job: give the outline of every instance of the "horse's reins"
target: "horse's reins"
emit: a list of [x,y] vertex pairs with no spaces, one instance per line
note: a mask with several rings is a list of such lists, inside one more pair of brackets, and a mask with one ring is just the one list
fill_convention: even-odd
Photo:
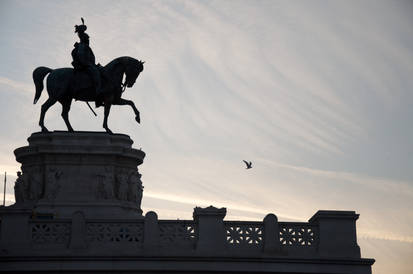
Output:
[[126,87],[126,78],[124,82],[124,83],[121,84],[122,90],[121,94],[122,93],[125,91]]
[[[96,113],[90,105],[88,101],[86,101],[86,105],[87,104],[89,108],[96,117],[97,117],[97,114]],[[124,83],[121,84],[122,92],[121,92],[122,94],[125,90],[127,86],[126,85],[126,78],[124,82]]]
[[90,105],[88,101],[86,101],[86,105],[87,104],[89,108],[96,117],[97,115]]

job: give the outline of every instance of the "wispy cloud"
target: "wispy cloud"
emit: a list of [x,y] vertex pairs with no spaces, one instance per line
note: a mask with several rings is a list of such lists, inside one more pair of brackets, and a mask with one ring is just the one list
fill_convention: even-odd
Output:
[[357,236],[361,238],[372,239],[376,239],[392,241],[397,241],[407,243],[413,243],[413,236],[406,236],[397,234],[387,231],[374,231],[368,230],[370,231],[365,231],[361,229],[362,230],[357,231]]
[[[30,85],[25,83],[12,80],[8,78],[2,77],[0,75],[0,85],[4,85],[11,88],[15,91],[19,92],[23,92],[27,94],[34,95],[34,85]],[[4,90],[2,89],[0,89],[0,90]]]
[[300,166],[296,166],[280,163],[268,161],[264,159],[260,159],[263,163],[267,162],[268,164],[277,166],[283,168],[290,169],[301,173],[301,172],[321,177],[327,178],[332,180],[337,179],[345,180],[351,182],[361,185],[367,185],[372,188],[378,190],[385,192],[390,191],[395,192],[399,195],[407,195],[413,199],[413,187],[412,182],[408,182],[404,181],[388,179],[376,178],[369,176],[357,174],[346,172],[334,171],[322,170]]
[[[183,203],[203,207],[207,207],[211,205],[218,207],[223,207],[228,208],[229,212],[233,211],[237,211],[237,214],[243,213],[246,215],[237,215],[243,218],[252,219],[251,217],[245,216],[250,213],[255,214],[261,216],[272,212],[265,212],[268,210],[265,208],[254,208],[247,206],[241,205],[236,203],[218,202],[215,200],[210,200],[194,199],[194,197],[187,197],[179,195],[173,194],[159,193],[145,192],[145,197],[154,198],[164,201],[179,203]],[[277,216],[280,218],[298,221],[300,219],[295,216],[279,215]],[[180,212],[180,214],[184,214],[186,215],[191,213],[189,212]],[[234,217],[232,213],[229,218]]]

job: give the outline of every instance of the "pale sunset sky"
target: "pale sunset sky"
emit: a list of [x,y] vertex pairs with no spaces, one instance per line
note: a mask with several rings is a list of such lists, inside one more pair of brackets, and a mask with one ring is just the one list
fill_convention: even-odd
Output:
[[[0,0],[0,7],[0,141],[0,171],[8,173],[7,204],[14,203],[13,185],[19,167],[12,150],[25,145],[31,133],[39,131],[38,122],[41,105],[48,95],[44,91],[37,105],[32,104],[35,90],[31,73],[38,65],[53,68],[70,67],[73,44],[78,40],[73,28],[83,16],[97,61],[103,65],[117,57],[126,55],[145,61],[145,67],[133,88],[125,90],[124,97],[133,100],[141,113],[141,125],[135,122],[133,113],[129,107],[113,107],[108,124],[114,132],[131,135],[135,148],[142,148],[147,155],[140,169],[145,189],[142,205],[144,212],[155,211],[161,219],[191,219],[194,206],[227,207],[227,220],[262,220],[267,213],[275,213],[281,221],[306,221],[319,209],[354,210],[361,215],[357,225],[357,234],[363,257],[377,259],[372,269],[375,274],[413,274],[413,62],[413,1],[88,1],[16,1]],[[94,117],[84,102],[74,102],[69,115],[74,130],[102,131],[103,109],[97,109],[98,117]],[[47,112],[45,123],[49,130],[67,130],[60,116],[61,108],[58,103]],[[254,168],[246,171],[243,159],[253,161]]]

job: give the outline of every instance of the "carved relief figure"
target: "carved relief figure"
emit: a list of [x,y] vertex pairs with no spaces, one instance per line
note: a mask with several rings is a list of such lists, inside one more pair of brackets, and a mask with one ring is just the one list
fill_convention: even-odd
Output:
[[139,182],[137,186],[138,190],[137,188],[137,197],[136,202],[140,207],[141,203],[143,194],[143,188],[144,188],[141,180],[140,179],[142,175],[138,173],[139,176],[138,177]]
[[29,196],[30,200],[35,200],[35,201],[41,198],[43,193],[43,183],[41,169],[37,167],[30,169],[29,176]]
[[114,196],[113,185],[112,181],[109,177],[105,176],[103,182],[103,187],[105,191],[107,199],[112,199]]
[[60,184],[58,182],[59,179],[63,173],[62,171],[55,171],[55,169],[50,169],[48,173],[47,172],[46,184],[45,195],[44,195],[46,199],[50,200],[54,200],[55,199],[60,188]]
[[128,173],[124,170],[120,169],[116,176],[116,178],[118,189],[117,196],[119,200],[123,200],[126,201],[128,197]]
[[138,185],[137,179],[138,179],[135,171],[133,172],[132,172],[129,178],[128,187],[128,201],[132,201],[130,202],[136,201],[137,195],[137,183]]
[[129,181],[129,183],[128,200],[135,203],[140,206],[142,198],[142,196],[143,188],[141,179],[140,179],[142,175],[137,171],[133,171],[130,176]]
[[100,199],[112,199],[114,196],[113,183],[113,179],[112,175],[109,171],[109,169],[105,168],[105,171],[100,174],[97,175],[98,185],[97,198]]

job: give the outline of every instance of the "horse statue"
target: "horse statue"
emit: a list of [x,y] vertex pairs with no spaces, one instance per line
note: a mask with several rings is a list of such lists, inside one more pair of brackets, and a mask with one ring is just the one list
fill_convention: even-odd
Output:
[[[47,89],[49,97],[45,103],[41,106],[41,111],[39,125],[43,133],[49,131],[44,125],[44,121],[45,115],[48,109],[58,101],[62,106],[62,117],[70,133],[74,131],[69,121],[69,110],[73,99],[86,102],[93,101],[97,102],[101,100],[104,107],[104,113],[103,128],[109,133],[113,132],[108,128],[107,121],[110,111],[111,105],[130,105],[135,114],[135,120],[140,124],[140,114],[133,101],[121,98],[122,94],[126,87],[131,88],[142,71],[144,62],[126,56],[117,58],[101,68],[102,76],[102,83],[103,91],[99,98],[91,80],[86,72],[75,71],[73,68],[61,68],[53,70],[46,67],[38,67],[33,72],[33,79],[35,84],[36,90],[35,98],[33,103],[36,104],[41,95],[43,88],[43,81],[47,74],[50,74],[47,79]],[[125,82],[121,82],[125,74]]]

